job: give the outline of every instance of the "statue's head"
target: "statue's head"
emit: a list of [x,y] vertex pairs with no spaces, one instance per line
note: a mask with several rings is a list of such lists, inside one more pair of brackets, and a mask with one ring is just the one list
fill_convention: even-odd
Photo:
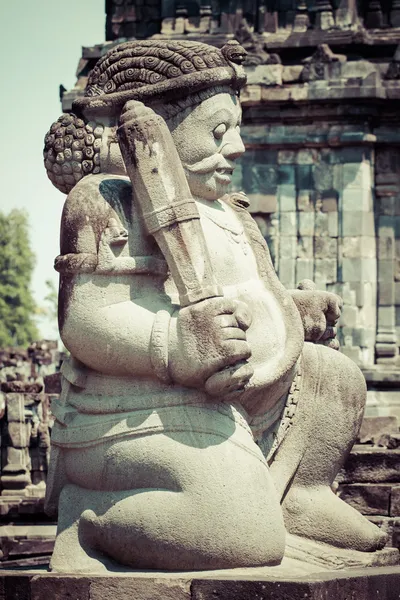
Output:
[[64,115],[52,127],[45,141],[45,162],[50,178],[61,191],[68,192],[79,178],[90,173],[125,174],[125,169],[119,148],[116,132],[121,111],[128,100],[138,100],[149,106],[166,120],[185,170],[192,193],[196,197],[213,200],[225,193],[230,182],[235,160],[244,152],[239,130],[241,115],[239,92],[245,83],[246,77],[242,65],[246,51],[236,42],[230,41],[221,50],[199,42],[179,41],[142,40],[124,43],[114,47],[100,59],[90,74],[84,96],[76,99],[73,105],[74,114]]

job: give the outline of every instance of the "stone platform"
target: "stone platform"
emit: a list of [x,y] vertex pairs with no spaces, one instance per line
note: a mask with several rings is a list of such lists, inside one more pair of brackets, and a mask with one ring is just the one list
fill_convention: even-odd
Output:
[[165,600],[298,600],[307,598],[307,600],[373,600],[397,600],[400,596],[400,566],[345,571],[340,573],[324,572],[303,576],[270,577],[266,575],[266,568],[261,568],[225,571],[186,573],[137,572],[133,574],[81,575],[52,574],[37,570],[27,571],[0,571],[0,600]]

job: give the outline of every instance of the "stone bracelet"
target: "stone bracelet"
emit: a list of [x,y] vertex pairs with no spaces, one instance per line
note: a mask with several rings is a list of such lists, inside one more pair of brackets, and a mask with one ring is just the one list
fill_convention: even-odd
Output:
[[164,383],[168,384],[172,382],[168,369],[168,349],[169,327],[171,316],[166,310],[159,310],[156,314],[151,334],[150,343],[150,358],[151,364],[158,379]]

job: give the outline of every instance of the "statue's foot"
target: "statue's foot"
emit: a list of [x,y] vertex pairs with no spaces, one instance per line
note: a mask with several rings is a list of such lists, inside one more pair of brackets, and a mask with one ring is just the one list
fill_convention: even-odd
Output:
[[370,522],[356,510],[336,496],[328,486],[311,487],[304,487],[296,486],[290,489],[282,504],[286,528],[289,533],[306,538],[323,542],[338,547],[367,552],[371,552],[383,548],[387,540],[387,535],[376,526]]

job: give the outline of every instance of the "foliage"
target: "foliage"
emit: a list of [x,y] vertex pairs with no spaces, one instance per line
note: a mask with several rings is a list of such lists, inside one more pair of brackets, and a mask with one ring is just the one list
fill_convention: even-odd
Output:
[[0,349],[9,346],[26,346],[39,337],[35,322],[36,306],[30,288],[32,274],[35,262],[35,257],[30,247],[28,235],[28,218],[24,211],[14,209],[7,215],[0,211]]

